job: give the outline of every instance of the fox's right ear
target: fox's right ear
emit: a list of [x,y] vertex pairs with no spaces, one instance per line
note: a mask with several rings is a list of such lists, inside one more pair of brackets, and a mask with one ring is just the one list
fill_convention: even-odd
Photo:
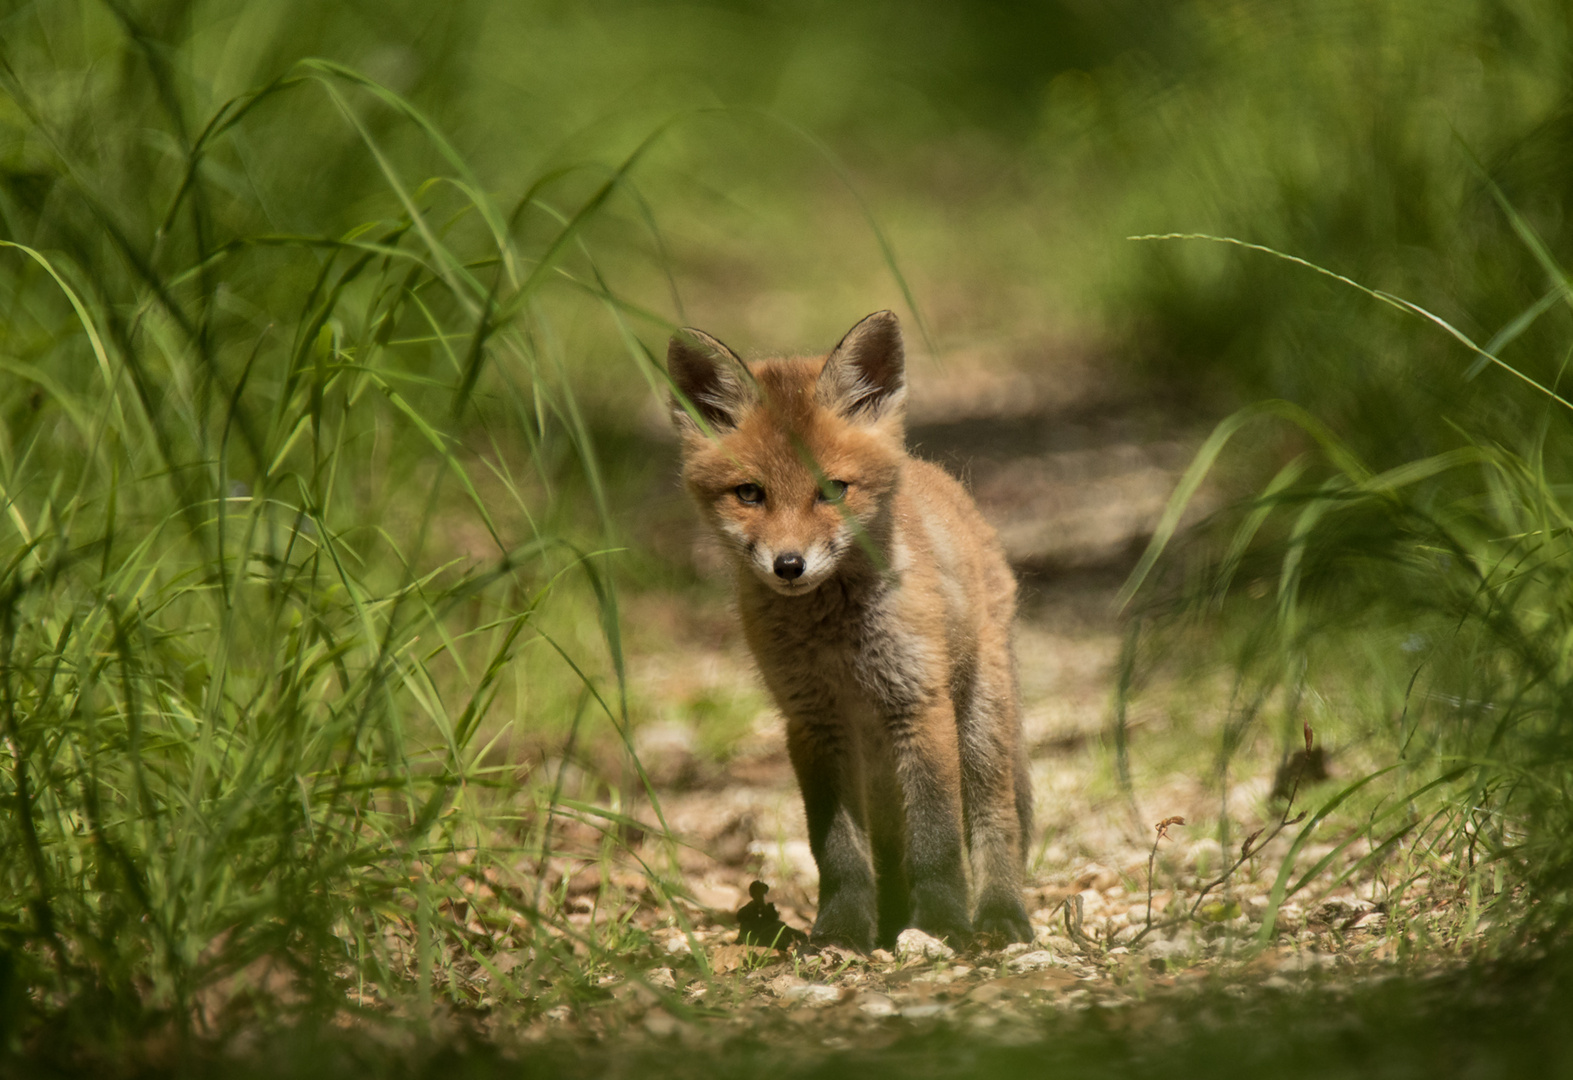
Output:
[[671,401],[673,421],[681,432],[700,430],[684,401],[713,428],[728,429],[736,426],[743,411],[757,400],[753,378],[740,358],[724,344],[703,332],[690,328],[683,328],[674,335],[669,344],[667,359],[668,372],[676,391]]

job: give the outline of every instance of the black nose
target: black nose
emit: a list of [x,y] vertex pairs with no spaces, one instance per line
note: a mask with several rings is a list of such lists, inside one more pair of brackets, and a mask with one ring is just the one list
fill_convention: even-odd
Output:
[[805,560],[800,554],[794,553],[776,555],[773,566],[776,576],[788,581],[795,580],[804,573],[806,566]]

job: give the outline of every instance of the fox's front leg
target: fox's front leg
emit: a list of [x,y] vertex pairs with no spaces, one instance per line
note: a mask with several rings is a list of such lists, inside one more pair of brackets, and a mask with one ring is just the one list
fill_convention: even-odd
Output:
[[811,849],[820,875],[818,912],[810,935],[813,944],[835,944],[865,952],[873,948],[876,925],[876,890],[871,847],[868,834],[857,750],[844,730],[798,722],[788,722],[788,749],[803,797]]
[[953,708],[947,695],[937,694],[913,716],[887,721],[904,801],[907,826],[907,856],[912,898],[912,925],[931,934],[964,943],[971,935],[963,846],[963,819],[958,738]]

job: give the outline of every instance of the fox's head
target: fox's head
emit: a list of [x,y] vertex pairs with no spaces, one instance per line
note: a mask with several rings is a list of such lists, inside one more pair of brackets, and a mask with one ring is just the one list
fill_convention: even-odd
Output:
[[683,441],[683,474],[687,486],[734,557],[769,587],[784,595],[805,595],[829,579],[859,547],[880,552],[888,532],[888,513],[905,457],[903,403],[905,395],[904,352],[895,314],[882,310],[860,321],[826,357],[777,359],[745,363],[727,346],[700,331],[684,329],[671,339],[667,364],[675,391],[671,411]]

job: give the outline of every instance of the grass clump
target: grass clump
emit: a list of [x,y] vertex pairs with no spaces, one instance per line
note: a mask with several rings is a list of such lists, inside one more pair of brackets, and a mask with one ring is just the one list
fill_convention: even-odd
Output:
[[[478,1003],[561,981],[568,993],[631,932],[622,922],[569,924],[541,870],[567,819],[592,850],[627,836],[616,800],[589,811],[563,775],[517,803],[507,747],[515,729],[598,728],[617,746],[628,738],[618,611],[604,551],[609,533],[595,450],[563,369],[560,331],[586,297],[620,326],[618,301],[596,278],[582,230],[619,188],[627,162],[580,196],[544,176],[505,211],[424,114],[387,88],[334,61],[307,60],[202,112],[213,87],[177,64],[163,27],[112,5],[72,14],[54,7],[7,39],[0,222],[4,434],[0,441],[0,853],[0,1054],[43,1042],[110,1046],[160,1030],[211,1037],[262,1017]],[[361,175],[343,195],[365,215],[313,233],[274,226],[262,158],[311,156],[354,155]],[[425,183],[406,182],[409,163],[437,166]],[[649,867],[650,889],[665,898],[663,870]],[[557,497],[563,487],[585,494],[579,508]]]
[[[1573,734],[1569,714],[1569,508],[1561,455],[1550,448],[1565,436],[1573,407],[1556,391],[1500,360],[1499,350],[1550,306],[1532,307],[1484,347],[1412,303],[1341,280],[1444,329],[1468,348],[1478,366],[1498,365],[1519,378],[1517,393],[1538,404],[1536,424],[1512,441],[1475,435],[1460,424],[1453,449],[1384,469],[1371,468],[1345,438],[1288,402],[1266,402],[1223,420],[1197,455],[1123,596],[1129,601],[1153,571],[1187,503],[1230,440],[1255,421],[1275,420],[1292,431],[1283,465],[1260,493],[1230,513],[1216,545],[1193,543],[1184,564],[1171,563],[1165,617],[1170,627],[1233,612],[1236,718],[1226,729],[1225,742],[1274,711],[1289,738],[1304,718],[1307,755],[1312,751],[1308,699],[1338,701],[1344,727],[1364,743],[1358,774],[1313,816],[1289,849],[1271,897],[1272,909],[1318,874],[1338,851],[1306,871],[1294,859],[1324,817],[1362,790],[1370,852],[1360,865],[1410,852],[1408,871],[1397,875],[1387,903],[1397,913],[1410,886],[1429,904],[1462,898],[1459,934],[1495,925],[1490,941],[1517,946],[1559,939],[1571,916],[1568,777],[1573,766]],[[1505,215],[1543,264],[1558,299],[1566,298],[1567,277],[1529,226],[1504,202]],[[1270,911],[1261,938],[1269,941],[1273,924]]]

